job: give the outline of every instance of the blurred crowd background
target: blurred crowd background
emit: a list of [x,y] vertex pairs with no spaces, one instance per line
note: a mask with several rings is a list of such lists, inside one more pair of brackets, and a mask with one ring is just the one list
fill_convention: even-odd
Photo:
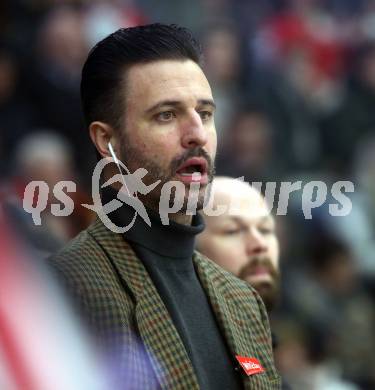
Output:
[[[351,180],[356,190],[349,195],[354,207],[347,217],[333,217],[328,213],[329,195],[325,206],[313,210],[311,220],[306,220],[302,212],[301,193],[296,191],[290,202],[287,215],[277,218],[281,247],[282,286],[279,306],[272,315],[272,326],[279,340],[276,356],[280,371],[294,389],[375,389],[375,0],[369,0],[89,0],[1,0],[0,7],[0,195],[19,235],[37,252],[47,253],[57,249],[89,224],[94,216],[78,204],[91,203],[91,175],[96,159],[80,110],[79,87],[81,68],[89,49],[99,40],[118,28],[151,22],[177,23],[190,28],[203,44],[205,59],[205,70],[212,86],[217,107],[216,122],[219,143],[216,173],[239,177],[244,176],[246,181],[324,181],[329,187],[338,180]],[[48,207],[42,214],[42,226],[35,227],[30,216],[22,211],[22,201],[25,185],[32,180],[45,180],[51,187],[60,180],[75,180],[78,192],[73,194],[76,208],[70,217],[54,217]],[[52,192],[47,204],[56,202]]]

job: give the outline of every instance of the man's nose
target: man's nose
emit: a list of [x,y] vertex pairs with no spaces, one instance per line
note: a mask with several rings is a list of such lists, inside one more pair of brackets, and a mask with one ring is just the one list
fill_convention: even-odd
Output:
[[267,249],[267,242],[264,236],[256,229],[250,229],[247,234],[246,239],[246,249],[248,254],[251,255],[255,255],[264,253]]
[[184,148],[193,148],[199,146],[204,146],[207,142],[207,130],[203,124],[202,120],[199,114],[195,111],[190,113],[184,122],[182,126],[182,134],[181,143]]

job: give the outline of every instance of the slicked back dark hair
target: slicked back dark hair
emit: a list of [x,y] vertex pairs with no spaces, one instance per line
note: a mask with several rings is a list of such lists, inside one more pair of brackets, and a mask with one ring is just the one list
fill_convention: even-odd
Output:
[[202,66],[202,55],[201,48],[188,29],[175,25],[156,24],[119,29],[98,43],[90,52],[82,70],[81,91],[81,98],[84,116],[87,125],[96,120],[102,121],[109,124],[116,129],[120,128],[125,112],[125,97],[124,92],[126,70],[132,65],[148,63],[161,60],[191,60]]

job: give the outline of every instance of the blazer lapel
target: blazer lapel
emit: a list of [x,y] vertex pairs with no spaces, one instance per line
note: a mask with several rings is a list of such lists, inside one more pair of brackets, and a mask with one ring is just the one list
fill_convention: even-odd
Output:
[[[238,303],[244,299],[250,300],[252,295],[247,292],[245,296],[234,288],[228,289],[225,282],[225,277],[222,273],[216,272],[213,267],[207,265],[208,259],[204,259],[199,253],[195,252],[193,259],[202,285],[207,294],[220,327],[224,335],[233,358],[237,355],[248,357],[257,358],[266,371],[272,371],[247,377],[243,372],[244,383],[245,389],[264,389],[279,388],[276,386],[271,388],[268,376],[277,375],[274,370],[272,349],[266,336],[267,334],[263,323],[261,323],[259,313],[253,317],[249,312],[243,313],[243,311]],[[256,301],[254,306],[259,304]]]
[[135,300],[135,316],[140,335],[148,353],[159,382],[163,389],[200,389],[193,367],[178,333],[166,308],[145,268],[130,246],[124,239],[122,235],[114,233],[107,229],[99,220],[90,229],[94,237],[105,251],[125,284],[130,290]]
[[254,349],[251,339],[247,340],[244,346],[241,335],[239,332],[238,326],[236,326],[237,319],[234,313],[227,306],[228,302],[224,299],[225,291],[219,291],[218,287],[221,283],[218,279],[214,285],[213,280],[210,270],[206,269],[204,262],[199,255],[194,254],[194,261],[201,283],[209,298],[212,307],[221,329],[223,331],[230,350],[235,360],[235,355],[247,354]]

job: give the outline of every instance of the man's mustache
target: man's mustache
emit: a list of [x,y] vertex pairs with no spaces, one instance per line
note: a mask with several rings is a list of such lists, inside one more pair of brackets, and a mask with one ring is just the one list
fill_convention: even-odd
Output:
[[244,279],[248,276],[253,274],[255,269],[260,266],[267,268],[273,280],[277,281],[279,277],[279,273],[278,271],[275,267],[271,260],[268,256],[254,256],[249,259],[247,264],[241,269],[238,276],[240,279]]

